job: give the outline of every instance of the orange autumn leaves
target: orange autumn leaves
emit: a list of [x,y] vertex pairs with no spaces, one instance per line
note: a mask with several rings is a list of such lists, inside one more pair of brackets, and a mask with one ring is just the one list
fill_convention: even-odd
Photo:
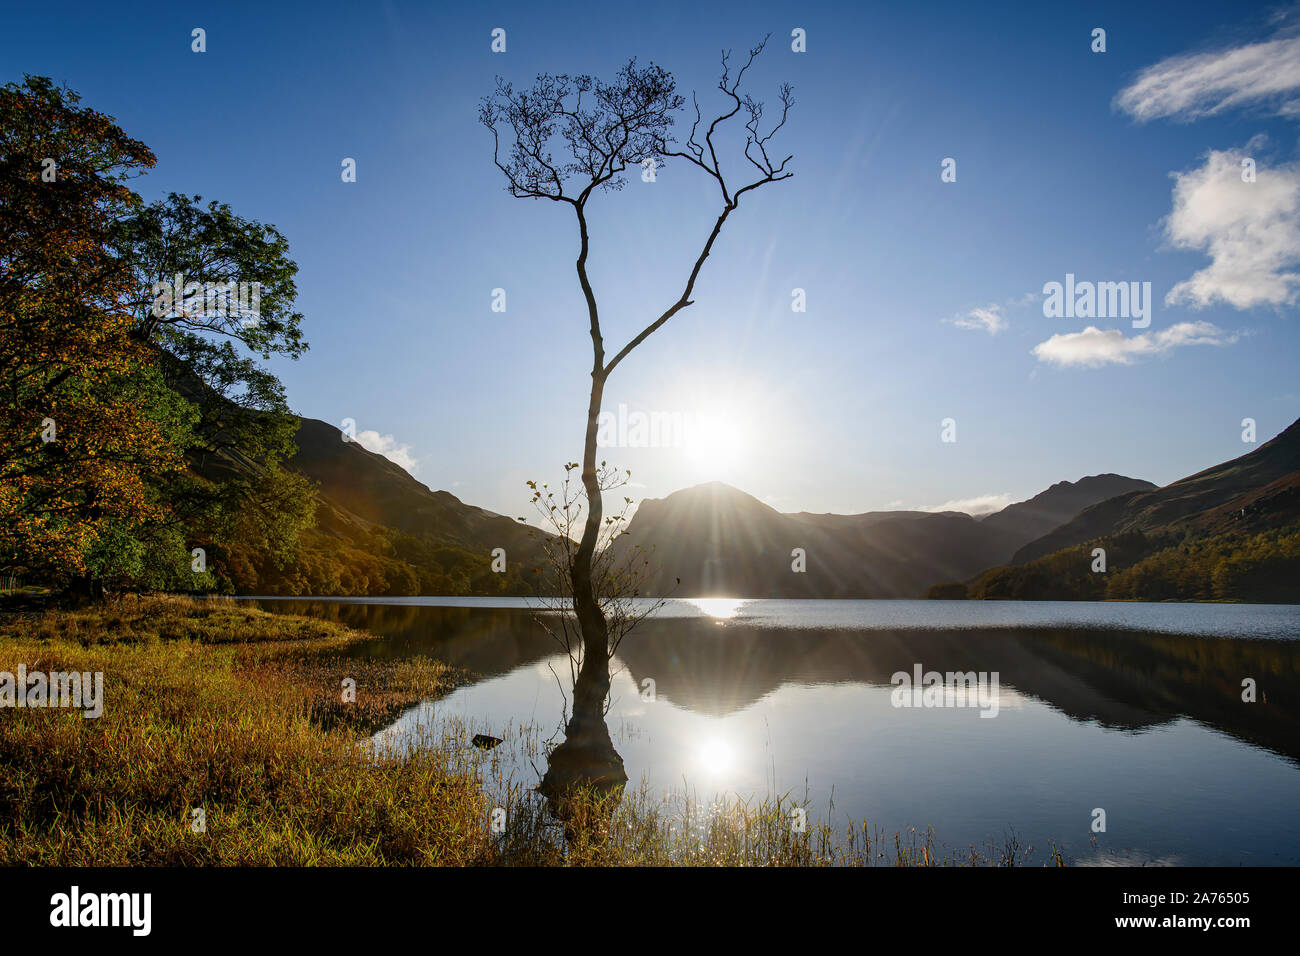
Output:
[[182,468],[182,456],[167,440],[162,427],[147,414],[146,390],[152,353],[132,333],[132,320],[123,305],[133,285],[129,267],[112,250],[118,223],[139,201],[124,181],[155,162],[146,146],[129,138],[106,116],[77,106],[77,95],[55,88],[46,79],[30,78],[0,89],[0,569],[57,581],[85,573],[86,556],[110,529],[158,519],[161,507],[150,498],[146,477]]

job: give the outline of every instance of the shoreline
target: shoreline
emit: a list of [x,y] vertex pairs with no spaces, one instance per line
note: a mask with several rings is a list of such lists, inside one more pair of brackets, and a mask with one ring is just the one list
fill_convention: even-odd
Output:
[[[717,809],[686,802],[676,813],[642,787],[608,799],[576,793],[561,826],[534,792],[507,779],[506,830],[494,833],[494,811],[479,772],[491,757],[464,746],[439,745],[398,755],[369,753],[357,744],[410,707],[471,683],[474,676],[428,659],[379,662],[329,656],[330,652],[382,637],[312,618],[275,614],[231,602],[157,596],[80,610],[0,615],[0,671],[12,665],[107,673],[104,715],[90,720],[70,711],[27,710],[5,713],[0,729],[0,865],[70,866],[319,865],[1033,865],[1020,843],[943,853],[932,831],[913,829],[890,836],[851,821],[842,832],[810,821],[805,832],[790,831],[790,795]],[[355,702],[335,698],[348,677],[356,681]],[[1067,865],[1051,847],[1043,864]]]

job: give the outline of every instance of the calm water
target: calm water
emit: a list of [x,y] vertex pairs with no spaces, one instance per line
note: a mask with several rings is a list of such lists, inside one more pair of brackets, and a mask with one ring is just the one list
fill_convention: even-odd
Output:
[[[628,637],[618,653],[608,725],[633,785],[644,779],[655,790],[750,797],[789,792],[808,805],[812,819],[869,821],[890,835],[909,826],[932,829],[948,850],[999,845],[1010,831],[1035,848],[1034,861],[1042,863],[1052,840],[1075,862],[1106,864],[1300,864],[1300,606],[968,602],[719,600],[672,601]],[[430,722],[450,715],[487,734],[531,724],[560,740],[567,662],[524,599],[387,598],[261,601],[268,610],[312,614],[364,628],[387,638],[355,649],[355,656],[396,657],[427,655],[474,672],[481,679],[442,700],[414,708],[376,738],[398,746]],[[897,707],[892,674],[923,672],[983,672],[999,680],[969,706]],[[1106,812],[1106,833],[1091,833],[1094,807]],[[1241,701],[1245,677],[1257,682],[1257,702]],[[536,780],[531,764],[522,762],[517,776]]]

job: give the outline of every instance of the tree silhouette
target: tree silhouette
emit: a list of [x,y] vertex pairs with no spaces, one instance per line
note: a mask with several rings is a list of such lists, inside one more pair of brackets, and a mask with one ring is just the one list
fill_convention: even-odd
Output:
[[[692,96],[695,118],[686,142],[679,145],[672,135],[676,116],[685,104],[672,75],[654,63],[641,67],[631,58],[610,84],[588,75],[538,75],[531,89],[520,91],[498,76],[495,91],[481,102],[480,121],[493,133],[493,161],[506,178],[508,191],[516,198],[545,199],[570,206],[577,219],[579,242],[576,271],[586,304],[593,357],[581,476],[587,507],[582,535],[567,567],[582,644],[583,664],[574,687],[574,714],[600,714],[609,689],[610,630],[593,577],[593,563],[602,527],[602,463],[597,461],[597,430],[605,383],[615,368],[642,342],[694,301],[691,297],[704,264],[727,221],[747,193],[793,175],[785,170],[791,155],[777,162],[767,152],[774,136],[784,125],[793,101],[790,84],[779,87],[780,119],[763,133],[763,104],[740,92],[742,79],[766,45],[767,38],[749,50],[747,59],[733,75],[729,52],[724,51],[718,89],[726,105],[705,125],[697,97]],[[715,180],[722,201],[717,217],[677,297],[611,358],[607,359],[596,293],[588,276],[589,236],[586,206],[596,193],[621,190],[627,169],[653,163],[656,169],[666,167],[666,159],[681,159]],[[755,172],[740,186],[730,183],[719,161],[717,137],[724,124],[743,115],[745,132],[743,158]]]

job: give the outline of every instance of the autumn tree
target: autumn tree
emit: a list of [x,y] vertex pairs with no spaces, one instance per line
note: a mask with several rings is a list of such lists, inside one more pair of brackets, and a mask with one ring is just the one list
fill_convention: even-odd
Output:
[[57,580],[94,578],[94,564],[118,554],[121,540],[162,509],[145,477],[173,472],[183,464],[176,448],[193,421],[184,402],[155,402],[161,384],[147,353],[132,335],[132,317],[121,305],[133,286],[130,267],[114,252],[117,225],[140,206],[126,182],[155,163],[147,146],[125,135],[109,116],[79,106],[79,97],[38,76],[0,88],[0,391],[0,566],[13,571],[39,572]]
[[299,420],[289,410],[280,380],[259,362],[275,355],[296,359],[308,349],[301,330],[302,314],[295,309],[297,264],[288,256],[289,243],[275,227],[241,217],[224,204],[173,192],[167,199],[139,207],[119,225],[118,253],[132,270],[133,284],[123,304],[134,320],[132,335],[156,354],[166,385],[197,408],[198,417],[185,452],[190,469],[169,479],[163,492],[177,521],[190,529],[191,537],[227,559],[232,548],[255,549],[267,563],[282,569],[294,554],[301,532],[315,517],[312,483],[286,466]]
[[[574,612],[582,638],[583,664],[574,688],[573,716],[599,714],[609,690],[610,631],[592,569],[604,522],[602,464],[597,458],[597,431],[605,385],[613,371],[638,346],[690,304],[702,268],[727,222],[745,197],[765,185],[788,178],[790,155],[778,160],[768,153],[774,136],[783,127],[793,100],[789,84],[779,87],[780,115],[764,127],[764,105],[740,90],[743,78],[765,47],[766,40],[749,50],[745,63],[734,69],[725,51],[717,88],[723,107],[706,121],[697,98],[693,97],[694,120],[684,144],[673,138],[674,123],[685,102],[672,75],[657,65],[640,66],[632,58],[609,83],[588,75],[538,75],[530,89],[518,90],[498,76],[494,92],[482,101],[479,120],[493,133],[493,161],[506,179],[507,189],[513,197],[549,200],[574,214],[578,240],[576,276],[584,298],[592,350],[591,379],[580,475],[587,507],[581,536],[568,561]],[[677,297],[650,317],[643,329],[610,357],[606,350],[597,295],[587,271],[591,245],[586,211],[594,196],[622,189],[626,171],[652,162],[659,171],[676,159],[703,172],[717,189],[717,214]],[[739,116],[745,143],[734,160],[750,172],[737,181],[718,159],[726,129]]]
[[275,354],[296,358],[305,350],[288,242],[275,228],[239,217],[226,205],[180,194],[146,205],[125,184],[154,161],[146,146],[125,136],[109,117],[78,107],[78,97],[37,76],[3,90],[0,290],[5,430],[0,451],[0,514],[8,518],[0,539],[0,567],[38,573],[51,580],[163,589],[208,589],[218,582],[189,559],[195,544],[219,562],[237,548],[256,551],[278,569],[295,557],[300,534],[315,518],[310,481],[286,467],[297,425],[277,378],[259,363]]

